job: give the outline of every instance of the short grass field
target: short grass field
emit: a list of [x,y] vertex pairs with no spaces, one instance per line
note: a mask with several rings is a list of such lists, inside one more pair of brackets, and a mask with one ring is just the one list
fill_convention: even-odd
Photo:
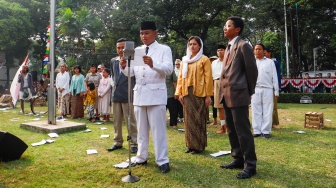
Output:
[[[336,104],[279,104],[279,116],[281,129],[272,131],[272,139],[255,138],[256,151],[258,160],[257,167],[257,174],[253,178],[245,180],[237,180],[236,175],[240,170],[228,170],[219,168],[220,165],[231,161],[231,155],[222,156],[215,158],[209,155],[222,150],[230,150],[228,135],[216,135],[217,126],[208,125],[208,145],[205,151],[199,155],[185,154],[185,147],[184,133],[168,127],[167,130],[171,171],[166,174],[160,173],[154,159],[153,143],[150,139],[149,157],[147,166],[132,167],[132,174],[139,177],[141,181],[134,183],[124,183],[121,178],[128,175],[128,169],[117,169],[112,165],[125,161],[128,157],[128,143],[124,142],[124,148],[109,153],[105,149],[113,145],[113,122],[97,125],[86,121],[86,119],[76,120],[68,119],[68,121],[84,122],[92,132],[87,133],[80,131],[65,133],[56,138],[54,143],[34,147],[30,144],[49,138],[47,134],[33,132],[20,128],[20,123],[30,121],[36,117],[32,115],[21,115],[18,108],[4,111],[0,110],[0,130],[15,135],[24,141],[29,146],[19,160],[8,162],[0,162],[0,188],[39,187],[47,188],[56,187],[66,188],[79,187],[165,187],[261,187],[336,187]],[[304,128],[304,114],[309,111],[320,112],[324,113],[324,123],[325,127],[321,130]],[[89,155],[85,154],[87,149],[96,149],[98,154]],[[302,130],[306,134],[296,134],[292,132]],[[99,138],[103,134],[109,134],[110,138]],[[124,139],[127,135],[126,127],[124,127]],[[40,118],[47,122],[47,116]],[[183,123],[179,123],[179,128],[183,128]],[[25,112],[29,112],[27,103]],[[100,130],[104,126],[108,130]]]

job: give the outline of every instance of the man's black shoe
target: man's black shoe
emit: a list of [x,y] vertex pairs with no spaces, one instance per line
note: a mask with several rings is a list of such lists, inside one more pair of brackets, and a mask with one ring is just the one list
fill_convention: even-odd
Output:
[[256,174],[256,169],[254,168],[247,168],[245,169],[239,173],[238,173],[236,177],[238,178],[236,179],[245,179],[250,178]]
[[190,153],[193,154],[199,154],[203,151],[195,150],[194,150]]
[[222,168],[229,169],[243,169],[244,167],[244,163],[239,162],[235,161],[230,162],[229,164],[225,164],[219,166]]
[[143,162],[135,162],[130,165],[134,167],[136,166],[141,165],[146,165],[147,164],[147,160]]
[[263,134],[264,137],[268,139],[272,137],[271,136],[270,134]]
[[161,172],[164,173],[166,173],[170,171],[169,163],[166,163],[164,164],[159,167]]
[[113,145],[113,146],[107,149],[107,151],[111,152],[112,151],[119,149],[123,148],[122,147],[122,146]]
[[254,134],[253,137],[259,137],[263,135],[260,134]]
[[131,146],[131,153],[137,153],[138,149],[136,146]]

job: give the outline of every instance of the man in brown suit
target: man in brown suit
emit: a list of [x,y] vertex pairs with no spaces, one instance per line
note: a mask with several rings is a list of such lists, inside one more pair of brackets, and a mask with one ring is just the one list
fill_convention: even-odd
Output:
[[251,102],[251,97],[254,93],[258,74],[255,57],[254,56],[252,46],[238,36],[242,33],[244,26],[242,19],[238,17],[229,17],[224,28],[224,36],[229,39],[229,43],[225,53],[224,64],[220,79],[220,92],[219,96],[224,106],[227,126],[229,130],[229,137],[231,148],[231,154],[234,160],[228,164],[224,164],[219,167],[229,169],[244,169],[236,175],[238,179],[242,179],[249,178],[256,174],[256,164],[257,160],[255,152],[255,148],[253,136],[250,127],[248,107]]

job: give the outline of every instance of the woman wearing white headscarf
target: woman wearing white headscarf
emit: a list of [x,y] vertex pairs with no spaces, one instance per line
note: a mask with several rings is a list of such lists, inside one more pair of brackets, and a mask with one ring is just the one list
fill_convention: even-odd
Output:
[[179,100],[183,106],[184,111],[185,133],[186,144],[187,148],[186,153],[198,154],[203,151],[207,145],[206,124],[206,118],[207,114],[206,110],[211,101],[210,97],[213,92],[213,85],[211,63],[208,57],[203,54],[203,44],[201,39],[197,36],[193,36],[188,39],[187,52],[186,56],[183,57],[177,84],[175,95],[179,96]]

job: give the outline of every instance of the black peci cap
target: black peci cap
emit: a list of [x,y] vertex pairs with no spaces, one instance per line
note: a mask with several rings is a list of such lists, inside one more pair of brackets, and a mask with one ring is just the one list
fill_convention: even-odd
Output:
[[141,30],[156,30],[156,25],[154,21],[145,21],[141,22]]

